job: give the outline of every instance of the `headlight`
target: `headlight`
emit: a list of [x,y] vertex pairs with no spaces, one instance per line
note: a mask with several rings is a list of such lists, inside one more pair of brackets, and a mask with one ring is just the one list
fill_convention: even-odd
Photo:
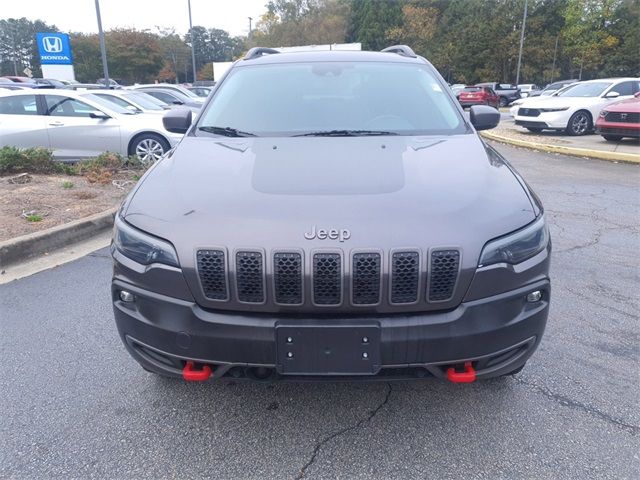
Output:
[[123,255],[141,264],[146,265],[154,263],[160,263],[172,266],[179,267],[177,255],[173,246],[168,242],[157,238],[142,232],[129,225],[116,214],[114,233],[114,246]]
[[479,267],[502,262],[513,264],[517,264],[534,256],[546,248],[549,241],[549,231],[544,216],[542,216],[531,224],[516,232],[500,238],[493,240],[486,244],[480,257]]
[[603,118],[606,117],[606,116],[609,112],[605,110],[602,110],[599,115],[599,116]]
[[557,112],[564,111],[568,110],[569,107],[558,107],[554,108],[541,108],[540,111],[543,112]]

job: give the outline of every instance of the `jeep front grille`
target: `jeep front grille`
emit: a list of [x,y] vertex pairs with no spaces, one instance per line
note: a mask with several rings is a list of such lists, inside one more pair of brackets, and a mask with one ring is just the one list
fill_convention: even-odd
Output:
[[214,300],[228,300],[225,254],[223,250],[199,250],[197,253],[197,261],[200,280],[205,297]]
[[427,256],[428,250],[398,250],[386,254],[381,251],[356,251],[347,256],[340,251],[315,252],[305,260],[305,252],[284,250],[266,255],[262,252],[248,249],[236,251],[229,260],[224,249],[211,248],[197,251],[197,273],[205,299],[220,303],[235,302],[268,305],[276,312],[275,305],[286,307],[299,306],[365,307],[398,308],[411,306],[415,309],[426,303],[449,302],[454,296],[458,280],[461,262],[460,252],[456,249],[432,249]]
[[449,300],[453,295],[455,285],[457,280],[459,267],[459,250],[439,250],[431,252],[431,262],[429,286],[429,301],[433,302],[437,302]]
[[302,304],[303,297],[302,294],[302,257],[300,253],[276,253],[274,256],[274,280],[275,302],[279,304],[290,305],[297,305]]
[[265,298],[264,291],[264,276],[262,252],[242,251],[236,253],[236,283],[238,300],[242,302],[255,303],[263,303]]
[[418,300],[419,277],[420,273],[419,256],[418,252],[411,251],[405,252],[396,252],[392,254],[391,277],[391,290],[390,301],[394,304],[413,303]]
[[316,305],[337,305],[341,303],[342,295],[342,285],[341,256],[337,253],[316,253],[313,257],[313,300]]
[[379,253],[357,253],[353,255],[352,270],[352,301],[354,305],[371,305],[379,303],[380,299],[381,273],[381,257]]

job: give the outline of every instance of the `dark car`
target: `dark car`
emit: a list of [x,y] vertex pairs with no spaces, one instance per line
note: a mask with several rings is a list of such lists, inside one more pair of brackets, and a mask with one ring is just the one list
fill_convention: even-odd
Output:
[[256,47],[230,68],[209,98],[193,125],[190,110],[173,109],[164,116],[165,128],[185,135],[179,145],[151,168],[125,200],[116,216],[112,252],[114,263],[112,298],[117,328],[128,351],[147,371],[194,381],[225,377],[263,380],[341,378],[353,380],[434,377],[461,383],[519,372],[541,341],[550,302],[549,268],[551,245],[541,203],[511,165],[475,133],[497,125],[501,114],[489,106],[472,106],[467,118],[443,78],[430,63],[405,46],[393,46],[380,52],[330,51],[283,53]]
[[547,85],[544,89],[540,90],[534,90],[529,93],[528,97],[541,96],[548,96],[565,87],[579,81],[578,79],[570,79],[566,80],[562,80]]
[[493,82],[488,83],[479,83],[475,86],[484,87],[488,87],[492,89],[499,97],[499,104],[501,107],[505,107],[512,103],[512,102],[521,98],[520,91],[517,86],[510,84],[501,83]]
[[489,87],[472,86],[474,87],[465,87],[457,96],[460,103],[463,108],[469,107],[475,105],[487,105],[498,109],[500,105],[500,97]]

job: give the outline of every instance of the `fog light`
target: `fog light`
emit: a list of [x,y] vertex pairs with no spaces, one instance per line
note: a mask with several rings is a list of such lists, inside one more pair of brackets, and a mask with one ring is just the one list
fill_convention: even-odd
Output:
[[529,293],[526,298],[528,302],[533,303],[540,301],[542,297],[542,292],[540,291],[534,291],[530,293]]
[[120,299],[124,302],[133,302],[135,298],[133,294],[127,291],[120,291],[119,295]]

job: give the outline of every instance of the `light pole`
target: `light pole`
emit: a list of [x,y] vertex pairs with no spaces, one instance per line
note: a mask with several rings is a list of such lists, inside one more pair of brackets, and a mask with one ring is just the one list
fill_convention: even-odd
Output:
[[524,11],[522,29],[521,31],[520,42],[518,60],[517,66],[516,83],[516,87],[519,83],[521,63],[523,47],[525,30],[527,14],[528,0],[525,0],[525,4]]
[[252,17],[248,17],[249,23],[249,32],[248,37],[249,41],[251,39],[252,31]]
[[192,60],[193,82],[197,81],[196,80],[196,74],[195,51],[195,45],[193,33],[192,19],[191,6],[191,0],[188,0],[189,25],[189,31],[191,38],[191,54]]
[[101,16],[100,11],[99,0],[95,0],[96,13],[98,26],[99,38],[101,53],[103,68],[103,73],[106,87],[109,88],[110,84],[108,69],[107,61],[105,40],[104,33],[102,27]]

